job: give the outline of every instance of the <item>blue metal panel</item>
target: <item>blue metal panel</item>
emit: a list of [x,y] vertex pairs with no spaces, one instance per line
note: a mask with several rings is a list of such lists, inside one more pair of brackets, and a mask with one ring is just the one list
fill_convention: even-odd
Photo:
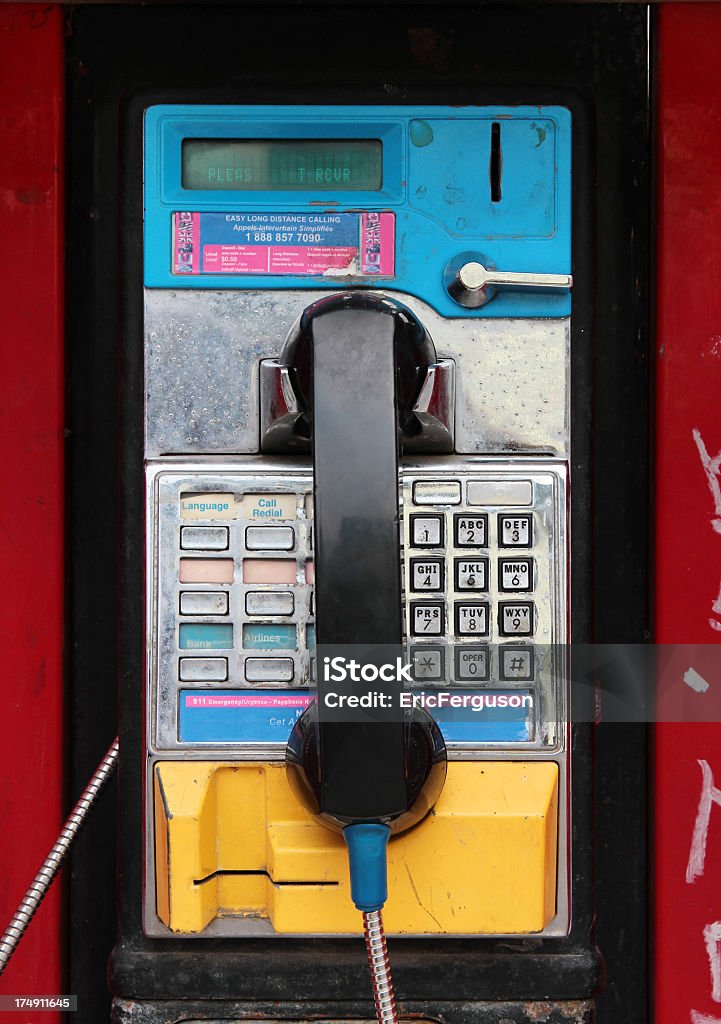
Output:
[[[570,293],[499,292],[491,302],[477,310],[463,309],[448,296],[442,279],[445,266],[461,252],[474,252],[498,269],[569,274],[571,269],[571,113],[562,107],[387,107],[162,105],[147,109],[145,123],[145,280],[147,287],[276,289],[361,286],[391,289],[419,296],[446,317],[556,317],[570,314]],[[223,214],[267,214],[389,212],[395,216],[395,269],[392,276],[280,273],[172,273],[172,214],[183,211]],[[380,139],[383,147],[383,183],[379,191],[260,191],[183,189],[181,179],[181,146],[185,138],[242,139]],[[502,160],[501,195],[495,202],[490,188],[491,133],[494,122],[499,125]]]
[[[295,722],[309,704],[309,690],[281,690],[183,689],[179,696],[179,738],[181,743],[285,743]],[[446,742],[505,743],[528,742],[531,737],[528,713],[524,708],[492,707],[477,711],[444,707],[433,712]],[[511,691],[479,691],[463,691],[485,694],[486,698],[502,694],[509,695]],[[520,697],[530,695],[531,690],[514,690],[513,695]]]

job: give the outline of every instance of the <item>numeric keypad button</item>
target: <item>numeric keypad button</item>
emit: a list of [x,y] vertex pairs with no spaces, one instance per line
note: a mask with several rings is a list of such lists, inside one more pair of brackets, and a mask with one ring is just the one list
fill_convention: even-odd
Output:
[[534,652],[531,646],[518,647],[504,645],[499,648],[500,670],[500,678],[504,681],[510,681],[517,680],[528,681],[533,679],[534,665]]
[[440,515],[432,515],[410,515],[410,524],[411,546],[416,547],[431,547],[435,548],[444,546],[444,517]]
[[411,634],[417,636],[442,636],[445,632],[445,616],[443,603],[411,602]]
[[529,558],[512,559],[502,558],[498,560],[498,582],[499,590],[506,592],[526,592],[533,590],[533,559]]
[[480,646],[458,645],[455,651],[455,679],[466,681],[470,680],[485,681],[489,679],[490,660],[488,647]]
[[442,559],[410,559],[411,590],[418,592],[442,592],[444,587],[444,563]]
[[484,592],[488,590],[489,582],[488,558],[480,557],[473,559],[458,558],[454,560],[455,574],[455,584],[457,590],[467,590]]
[[499,602],[499,633],[504,636],[532,636],[535,628],[534,617],[534,602]]
[[529,513],[508,514],[503,513],[498,515],[498,544],[502,547],[511,547],[528,548],[533,546],[533,515]]
[[413,647],[411,651],[412,673],[414,679],[420,681],[441,681],[444,677],[444,651],[442,647],[424,646]]
[[454,521],[455,543],[457,547],[478,547],[482,548],[488,546],[488,518],[487,514],[475,515],[455,514]]
[[490,617],[488,603],[476,602],[472,603],[455,603],[455,633],[459,636],[487,636],[489,632]]

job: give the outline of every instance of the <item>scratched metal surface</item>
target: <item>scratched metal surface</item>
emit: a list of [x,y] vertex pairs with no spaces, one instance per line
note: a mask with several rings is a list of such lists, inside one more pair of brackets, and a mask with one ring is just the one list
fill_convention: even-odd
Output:
[[[290,328],[306,306],[327,293],[319,291],[179,291],[146,289],[145,297],[145,374],[146,458],[172,454],[244,454],[259,450],[258,361],[278,356]],[[419,299],[389,292],[410,307],[425,324],[435,343],[438,356],[454,359],[457,365],[456,450],[464,454],[510,454],[522,452],[566,457],[569,443],[568,382],[570,319],[524,320],[445,319]]]

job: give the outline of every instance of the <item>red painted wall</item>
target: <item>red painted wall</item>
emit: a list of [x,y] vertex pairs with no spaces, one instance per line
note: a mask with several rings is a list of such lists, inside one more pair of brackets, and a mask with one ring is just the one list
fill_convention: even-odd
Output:
[[[703,449],[712,461],[721,451],[721,4],[671,3],[655,7],[657,33],[658,190],[657,289],[656,636],[658,643],[717,645],[721,639],[721,507],[716,508],[711,482],[702,462]],[[655,730],[655,1024],[721,1023],[721,973],[714,993],[711,961],[716,958],[721,972],[721,923],[717,953],[713,925],[721,920],[721,807],[712,802],[707,832],[702,814],[694,843],[702,784],[701,760],[708,762],[717,786],[721,787],[721,724],[662,724]],[[681,667],[694,668],[709,682],[709,702],[719,706],[721,658],[708,649],[682,653]],[[684,690],[682,672],[673,684]],[[702,835],[708,837],[702,866]]]
[[[0,4],[0,310],[0,466],[0,639],[2,654],[0,741],[0,931],[4,929],[19,900],[56,837],[62,823],[63,799],[63,347],[63,169],[64,29],[59,6]],[[0,979],[0,994],[61,994],[62,941],[60,891],[57,887],[37,914],[11,964]],[[13,1015],[13,1024],[34,1021],[51,1024],[60,1019],[56,1013],[20,1012]]]

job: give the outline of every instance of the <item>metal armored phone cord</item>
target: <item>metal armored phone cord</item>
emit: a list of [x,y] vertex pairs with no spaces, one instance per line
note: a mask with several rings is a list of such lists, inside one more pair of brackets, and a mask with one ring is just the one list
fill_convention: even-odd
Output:
[[89,812],[117,765],[119,744],[116,737],[66,820],[61,832],[23,898],[0,940],[0,976],[6,968],[31,920],[63,864],[75,838],[85,821]]
[[349,853],[352,898],[356,907],[363,914],[364,935],[370,968],[375,1008],[379,1024],[399,1024],[382,915],[382,908],[387,898],[387,867],[386,850],[391,828],[382,824],[358,824],[347,825],[343,831]]

